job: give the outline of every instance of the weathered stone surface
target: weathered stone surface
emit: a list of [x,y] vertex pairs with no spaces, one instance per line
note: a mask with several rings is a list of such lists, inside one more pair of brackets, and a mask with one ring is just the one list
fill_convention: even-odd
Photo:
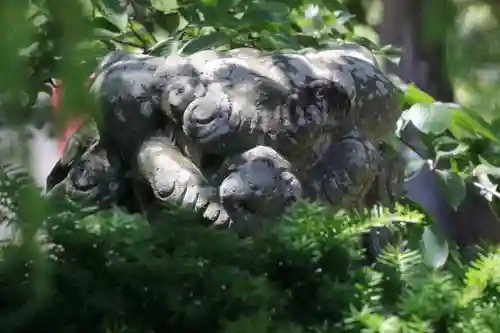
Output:
[[[227,52],[203,51],[189,56],[161,58],[112,53],[102,61],[91,89],[102,110],[102,118],[94,144],[88,144],[85,153],[65,154],[49,178],[50,188],[68,182],[75,185],[63,185],[70,196],[70,188],[94,178],[90,199],[100,195],[109,200],[109,188],[112,184],[132,181],[133,187],[148,188],[155,203],[176,202],[200,212],[215,225],[230,227],[243,234],[251,234],[265,219],[279,216],[295,201],[301,199],[321,200],[338,208],[363,207],[366,195],[380,177],[383,159],[378,149],[379,141],[392,131],[401,112],[397,89],[381,71],[370,54],[359,46],[345,45],[336,49],[314,52],[280,53],[265,53],[251,49],[238,49]],[[98,173],[108,174],[107,185],[96,186],[98,182],[106,183]],[[94,156],[99,163],[89,162],[89,156]]]

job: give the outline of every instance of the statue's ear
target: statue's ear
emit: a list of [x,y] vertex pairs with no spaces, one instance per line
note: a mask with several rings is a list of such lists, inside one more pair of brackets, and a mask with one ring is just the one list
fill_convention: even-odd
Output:
[[46,179],[46,192],[50,191],[54,187],[65,180],[70,172],[75,162],[79,161],[86,152],[92,149],[97,145],[99,141],[95,139],[86,141],[81,139],[80,133],[75,133],[70,138],[67,143],[61,156],[50,172]]
[[70,171],[71,167],[69,164],[65,164],[61,163],[61,160],[58,160],[57,162],[50,172],[46,179],[45,192],[48,192],[58,184],[65,180],[68,175]]
[[349,94],[345,88],[339,83],[332,80],[326,85],[326,89],[325,96],[331,107],[335,109],[337,112],[341,112],[346,116],[351,110],[351,100]]

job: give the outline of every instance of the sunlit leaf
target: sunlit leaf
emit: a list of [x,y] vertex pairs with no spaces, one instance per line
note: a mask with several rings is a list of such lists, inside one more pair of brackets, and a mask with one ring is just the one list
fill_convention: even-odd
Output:
[[413,84],[408,84],[404,89],[405,93],[404,97],[405,99],[405,103],[410,104],[408,105],[421,104],[431,104],[435,102],[435,99],[431,96],[423,91],[419,89]]
[[414,105],[408,110],[403,113],[401,118],[408,121],[411,121],[418,130],[425,134],[440,134],[448,129],[451,119],[451,109],[443,103],[423,104],[418,103]]

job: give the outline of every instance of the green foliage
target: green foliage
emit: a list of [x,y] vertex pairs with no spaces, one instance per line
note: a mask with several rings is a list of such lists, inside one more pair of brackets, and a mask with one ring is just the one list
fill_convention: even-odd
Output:
[[122,49],[128,51],[167,56],[173,53],[189,54],[207,48],[227,49],[239,47],[253,47],[269,50],[311,48],[322,48],[341,40],[355,42],[366,46],[378,54],[395,57],[395,49],[389,46],[380,47],[369,39],[355,35],[353,31],[353,16],[348,13],[340,1],[317,2],[318,15],[305,19],[304,12],[310,3],[300,0],[287,1],[247,0],[219,1],[213,0],[198,1],[184,0],[88,0],[59,2],[54,0],[5,0],[0,5],[0,19],[6,31],[13,26],[19,27],[14,34],[2,34],[0,42],[5,48],[0,66],[0,89],[2,93],[2,103],[5,107],[3,121],[10,125],[33,121],[35,115],[31,109],[38,92],[48,90],[45,81],[50,77],[55,77],[65,82],[60,109],[56,122],[59,128],[72,117],[85,115],[95,109],[87,95],[81,93],[87,78],[95,67],[98,59],[111,49]]
[[[454,332],[493,332],[499,327],[498,305],[500,278],[497,250],[484,251],[468,265],[457,261],[431,266],[426,265],[426,250],[414,235],[425,233],[423,216],[400,205],[393,214],[384,209],[374,209],[362,215],[349,215],[343,212],[332,213],[329,209],[312,203],[299,203],[273,228],[258,237],[242,240],[232,233],[205,228],[198,216],[178,209],[166,210],[155,225],[150,225],[139,216],[127,214],[117,209],[89,214],[56,198],[42,197],[40,206],[47,212],[36,234],[26,232],[24,226],[31,224],[19,216],[19,241],[6,243],[0,248],[0,324],[3,332],[236,332],[440,332],[444,329]],[[390,243],[375,264],[367,264],[358,234],[372,226],[383,224],[391,231]],[[1,184],[2,189],[11,193],[21,193],[31,186],[22,170],[10,168]],[[21,208],[12,205],[14,213]]]
[[[405,142],[405,131],[410,126],[416,128],[421,134],[421,141],[425,147],[416,147],[409,144],[420,156],[416,158],[423,161],[417,164],[421,166],[425,160],[431,160],[431,168],[435,171],[444,194],[451,206],[457,209],[466,197],[466,182],[471,182],[484,191],[484,197],[496,206],[496,200],[500,197],[496,190],[499,175],[499,171],[500,132],[495,128],[495,124],[490,124],[478,114],[460,105],[433,101],[430,97],[413,86],[406,90],[405,98],[408,104],[413,103],[401,116],[398,130],[396,135]],[[494,205],[492,210],[496,211]]]

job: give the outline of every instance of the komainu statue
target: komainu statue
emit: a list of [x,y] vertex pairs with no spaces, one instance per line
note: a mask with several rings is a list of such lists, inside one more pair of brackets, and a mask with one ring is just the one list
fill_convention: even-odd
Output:
[[401,112],[399,91],[378,66],[371,53],[357,45],[345,44],[331,50],[269,53],[251,49],[236,49],[225,52],[209,50],[186,56],[157,57],[128,54],[121,51],[112,52],[99,65],[90,91],[94,95],[102,114],[101,122],[84,125],[68,143],[64,154],[47,179],[47,191],[63,193],[74,200],[84,201],[104,207],[117,204],[127,209],[143,213],[147,216],[168,203],[176,203],[199,212],[215,226],[232,229],[245,236],[260,230],[264,221],[278,217],[297,200],[319,200],[335,208],[354,209],[385,199],[380,196],[394,193],[399,184],[392,171],[389,180],[385,161],[379,145],[382,139],[393,131]]

